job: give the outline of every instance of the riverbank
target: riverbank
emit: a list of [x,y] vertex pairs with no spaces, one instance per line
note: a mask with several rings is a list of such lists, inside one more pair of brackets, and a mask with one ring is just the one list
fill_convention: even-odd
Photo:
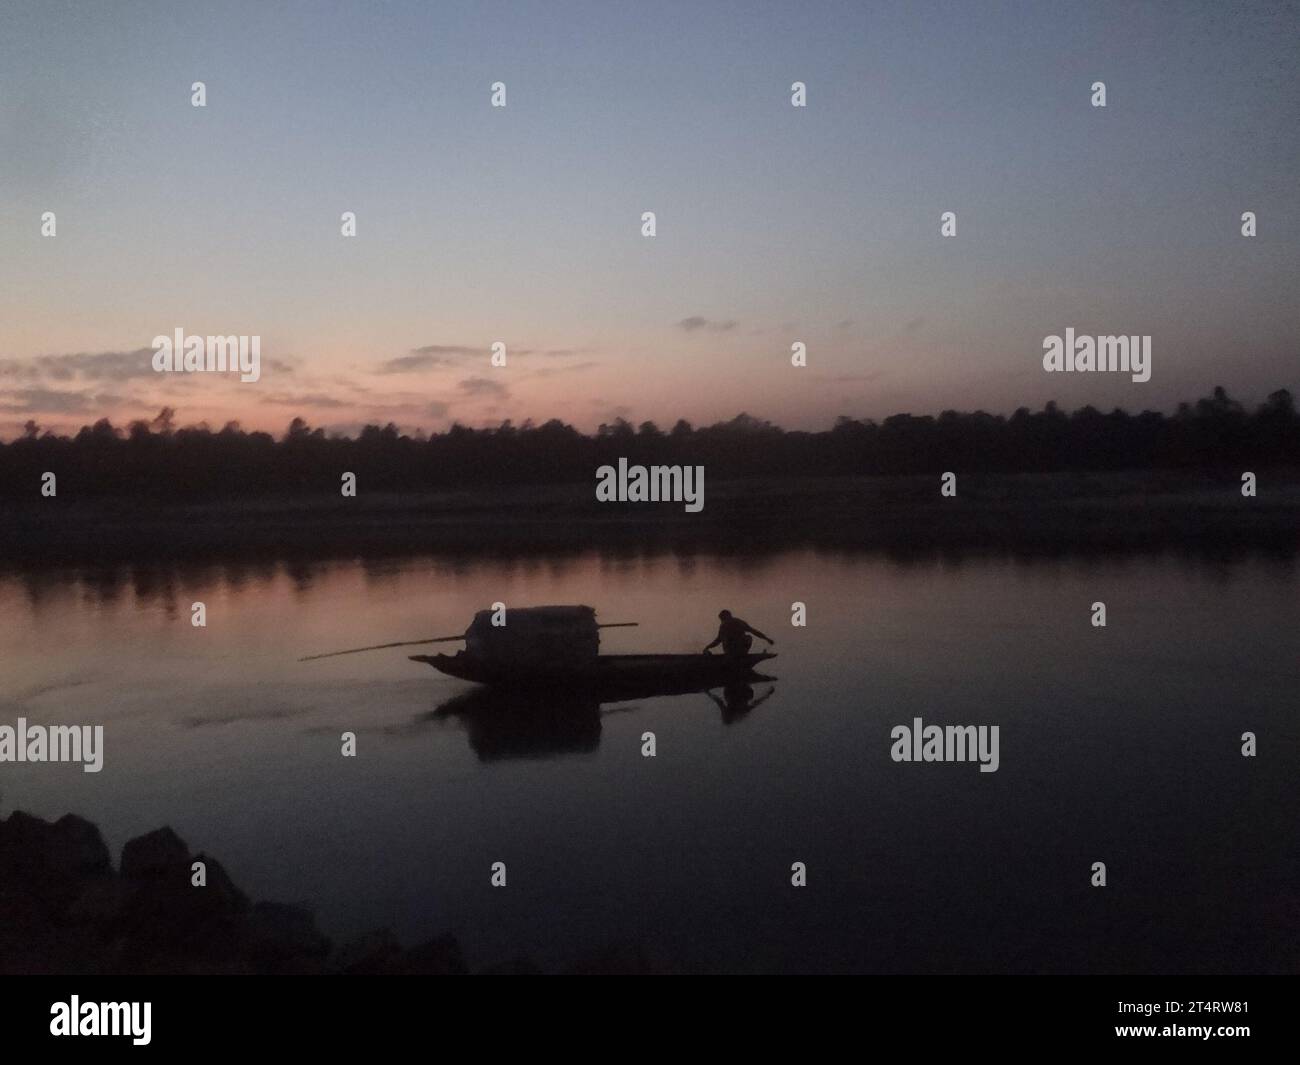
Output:
[[703,511],[691,514],[675,503],[600,503],[590,485],[570,484],[431,494],[361,494],[357,497],[262,498],[170,506],[143,500],[79,500],[63,497],[7,507],[0,516],[0,556],[25,567],[99,560],[363,557],[428,553],[499,554],[554,554],[587,550],[756,553],[802,547],[920,551],[940,548],[1037,552],[1142,550],[1170,546],[1213,552],[1255,548],[1292,554],[1300,547],[1300,471],[1261,472],[1256,497],[1243,497],[1239,473],[1143,471],[1128,473],[960,476],[954,498],[942,497],[937,476],[743,480],[708,485]]

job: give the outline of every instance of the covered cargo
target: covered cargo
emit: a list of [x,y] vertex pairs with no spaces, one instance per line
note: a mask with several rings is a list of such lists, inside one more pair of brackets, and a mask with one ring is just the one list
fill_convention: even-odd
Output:
[[465,635],[466,654],[480,662],[516,666],[546,667],[581,666],[589,663],[597,657],[599,649],[599,630],[593,608],[586,606],[543,606],[478,611]]

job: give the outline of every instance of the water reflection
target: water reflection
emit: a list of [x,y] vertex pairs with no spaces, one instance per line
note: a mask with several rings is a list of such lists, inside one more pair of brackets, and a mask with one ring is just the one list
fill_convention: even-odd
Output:
[[[681,582],[695,579],[702,563],[706,572],[738,574],[748,581],[785,570],[790,554],[777,552],[736,555],[716,552],[699,555],[647,548],[634,552],[607,547],[555,557],[503,554],[486,560],[467,553],[365,558],[263,557],[247,559],[178,560],[167,558],[124,562],[80,563],[57,567],[25,566],[18,560],[0,557],[0,584],[20,589],[31,612],[64,608],[76,597],[83,605],[110,608],[123,602],[136,607],[160,607],[169,618],[180,615],[195,596],[221,591],[235,598],[283,591],[285,606],[300,605],[320,586],[359,572],[358,590],[373,598],[391,593],[418,572],[452,582],[488,575],[495,581],[597,579],[604,583],[624,583],[654,578],[671,570]],[[1148,568],[1154,562],[1175,565],[1190,578],[1210,574],[1225,582],[1245,564],[1268,569],[1276,580],[1293,581],[1300,558],[1294,537],[1280,544],[1223,543],[1213,546],[1110,550],[1079,545],[1019,544],[972,548],[905,545],[869,551],[820,545],[801,554],[820,563],[849,563],[882,558],[896,573],[941,569],[948,572],[1010,563],[1019,571],[1038,573]]]
[[[221,856],[250,897],[304,900],[336,942],[389,925],[406,944],[454,930],[473,969],[525,954],[560,969],[592,943],[641,940],[690,971],[1296,971],[1297,822],[1296,749],[1296,560],[1261,553],[1237,562],[1184,554],[890,556],[815,549],[755,562],[709,555],[512,561],[484,558],[131,565],[14,573],[0,560],[0,722],[105,723],[108,755],[99,775],[68,766],[3,767],[3,804],[55,821],[69,810],[93,813],[112,850],[167,821],[197,849]],[[520,698],[470,686],[406,658],[406,648],[300,663],[312,653],[460,631],[476,611],[497,600],[513,605],[591,603],[603,619],[641,623],[602,633],[602,654],[699,654],[725,604],[778,638],[777,682],[755,676],[710,688]],[[919,716],[937,723],[999,724],[1005,741],[999,772],[893,763],[890,730]],[[486,890],[485,863],[504,854],[529,890],[505,895]],[[820,873],[816,907],[788,887],[794,855]],[[1125,890],[1103,896],[1087,884],[1093,854],[1119,873]],[[638,737],[653,729],[662,757],[642,761]],[[1092,629],[1087,606],[1105,600],[1111,628]],[[809,626],[788,625],[793,599],[808,603]],[[1241,757],[1240,735],[1260,736],[1259,758]],[[359,736],[357,760],[340,756],[344,731]],[[191,625],[191,604],[207,603],[207,628]]]
[[[586,693],[504,691],[483,686],[448,699],[434,710],[416,717],[416,724],[455,721],[466,731],[470,746],[481,762],[527,759],[547,759],[595,752],[600,745],[603,719],[610,714],[635,712],[639,706],[618,705],[629,700],[604,700]],[[769,685],[767,690],[759,696],[748,679],[732,683],[721,689],[698,687],[683,691],[680,685],[658,691],[648,689],[638,698],[645,699],[666,695],[685,696],[705,694],[719,708],[724,724],[735,724],[775,693],[775,678],[754,673],[750,679]]]
[[720,709],[723,722],[729,725],[739,721],[774,694],[775,690],[774,684],[763,694],[756,698],[753,686],[744,680],[728,684],[724,687],[720,699],[711,689],[705,692]]
[[518,759],[548,759],[565,755],[591,753],[599,747],[602,728],[602,705],[594,699],[556,694],[537,696],[479,688],[450,699],[416,720],[441,722],[453,718],[465,729],[471,748],[482,762]]

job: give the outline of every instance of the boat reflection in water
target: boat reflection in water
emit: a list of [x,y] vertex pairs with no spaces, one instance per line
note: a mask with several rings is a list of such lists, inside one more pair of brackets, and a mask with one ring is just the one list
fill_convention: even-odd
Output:
[[[735,724],[775,692],[774,678],[752,673],[721,688],[698,687],[685,689],[679,684],[668,685],[669,690],[655,690],[648,686],[636,695],[620,693],[617,698],[603,698],[599,691],[548,689],[537,691],[480,687],[453,697],[420,719],[443,722],[455,719],[466,731],[472,751],[484,762],[515,759],[543,759],[594,752],[600,745],[603,718],[609,714],[634,712],[637,706],[616,705],[633,700],[675,695],[705,694],[720,708],[724,724]],[[772,685],[756,697],[754,683]]]

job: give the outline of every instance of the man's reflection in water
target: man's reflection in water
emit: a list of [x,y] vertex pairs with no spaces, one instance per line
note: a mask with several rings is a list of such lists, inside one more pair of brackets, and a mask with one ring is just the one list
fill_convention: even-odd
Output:
[[705,692],[719,707],[724,724],[731,724],[741,719],[774,694],[775,688],[774,684],[766,693],[755,699],[754,687],[742,680],[724,686],[721,699],[711,689]]

